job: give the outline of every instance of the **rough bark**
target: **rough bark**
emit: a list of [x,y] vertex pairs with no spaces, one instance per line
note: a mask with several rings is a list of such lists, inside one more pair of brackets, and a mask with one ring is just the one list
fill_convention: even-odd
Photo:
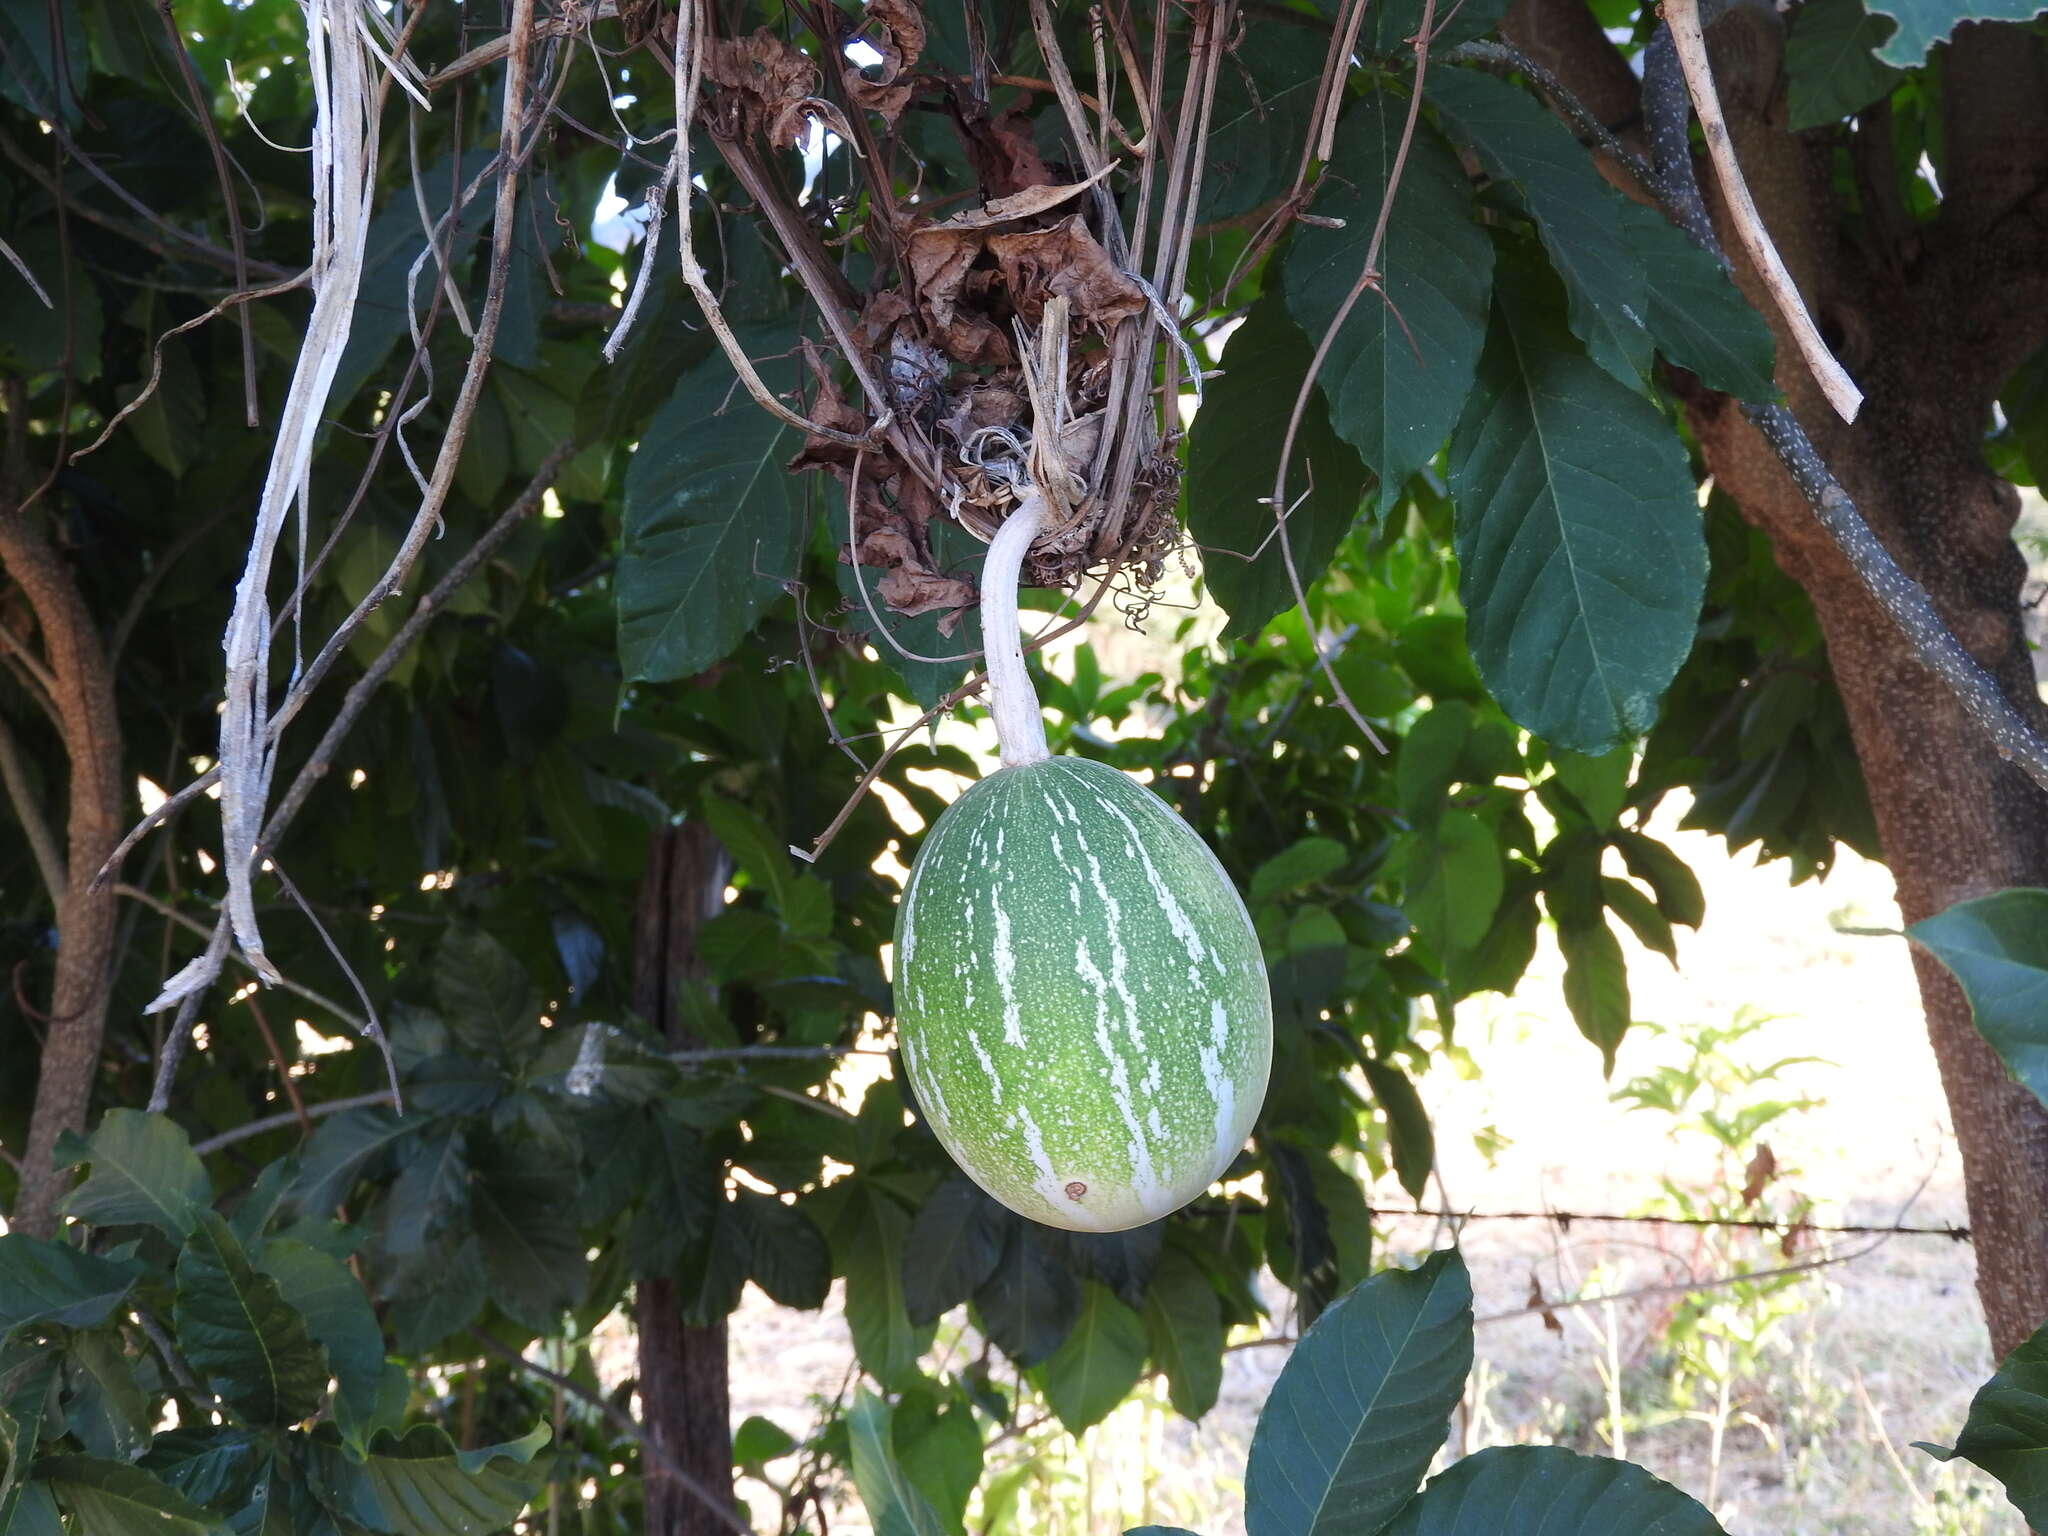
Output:
[[104,1035],[117,916],[112,892],[91,892],[89,883],[122,832],[121,748],[112,674],[100,637],[70,567],[55,547],[37,509],[23,509],[19,461],[0,495],[0,566],[25,595],[34,614],[69,767],[66,820],[66,881],[55,911],[58,941],[35,1098],[12,1225],[38,1237],[54,1233],[57,1201],[65,1182],[52,1165],[53,1148],[62,1132],[84,1130]]
[[[636,1303],[642,1420],[651,1440],[702,1487],[718,1491],[733,1505],[726,1326],[695,1327],[685,1323],[673,1282],[665,1276],[639,1280]],[[651,845],[636,918],[635,1008],[678,1049],[702,1044],[685,1027],[676,1008],[679,983],[702,977],[696,941],[703,923],[720,909],[730,872],[730,859],[705,825],[694,822],[658,835]],[[732,1525],[651,1457],[645,1464],[644,1531],[650,1536],[722,1536]]]
[[[1779,384],[1830,466],[1904,570],[1921,582],[1954,632],[2036,725],[2047,723],[2024,642],[2019,602],[2025,566],[2011,539],[2018,496],[1988,469],[1977,447],[2002,380],[2048,335],[2048,55],[2020,27],[1963,27],[1945,63],[1949,171],[1941,215],[1917,229],[1899,218],[1895,191],[1871,180],[1890,171],[1882,109],[1865,115],[1857,160],[1869,216],[1852,244],[1834,199],[1824,138],[1785,130],[1781,23],[1765,8],[1739,3],[1708,31],[1723,103],[1752,194],[1825,335],[1868,396],[1853,428],[1832,415],[1780,329]],[[1761,438],[1726,398],[1693,389],[1685,406],[1708,468],[1811,598],[1827,641],[1904,919],[1910,923],[1967,898],[2012,885],[2048,885],[2048,798],[1995,752],[1864,589]],[[1937,961],[1914,955],[1923,1005],[1961,1153],[1984,1311],[1995,1351],[2006,1353],[2048,1318],[2048,1110],[2012,1081],[1974,1027],[1962,993]],[[1565,81],[1611,90],[1613,60],[1593,46],[1551,64]],[[1583,8],[1580,0],[1521,0],[1507,29],[1558,37],[1552,11]],[[1738,259],[1738,279],[1756,302],[1761,293]]]

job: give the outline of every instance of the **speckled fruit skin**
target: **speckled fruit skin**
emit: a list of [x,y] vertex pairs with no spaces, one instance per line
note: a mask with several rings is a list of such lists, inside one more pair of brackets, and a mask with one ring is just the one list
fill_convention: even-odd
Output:
[[1272,1053],[1272,1002],[1260,947],[1243,902],[1210,849],[1166,804],[1123,772],[1091,760],[1060,757],[999,770],[966,791],[928,832],[897,913],[895,998],[904,1063],[932,1127],[959,1165],[996,1200],[1038,1222],[1083,1231],[1120,1231],[1163,1217],[1206,1190],[1244,1145],[1264,1096]]

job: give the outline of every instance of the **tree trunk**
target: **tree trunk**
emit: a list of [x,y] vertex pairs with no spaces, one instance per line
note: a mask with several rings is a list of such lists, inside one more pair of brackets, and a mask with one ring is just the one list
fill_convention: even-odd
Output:
[[[2026,568],[2011,538],[2018,496],[1986,467],[1979,446],[1999,386],[2048,336],[2048,50],[2023,27],[1963,26],[1943,62],[1948,159],[1939,216],[1916,224],[1896,186],[1886,105],[1865,111],[1849,144],[1863,215],[1852,237],[1838,205],[1827,136],[1786,130],[1782,22],[1767,6],[1737,3],[1708,32],[1719,92],[1746,177],[1772,236],[1823,332],[1868,397],[1853,427],[1833,416],[1740,253],[1704,166],[1701,175],[1739,282],[1778,334],[1779,384],[1823,456],[1900,565],[1923,585],[1953,631],[2038,728],[2047,724],[2024,641],[2019,601]],[[1687,414],[1711,474],[1771,541],[1780,564],[1808,592],[1824,631],[1903,915],[1909,924],[1964,899],[2013,885],[2048,885],[2048,797],[1996,752],[1865,590],[1766,445],[1730,400],[1695,387],[1685,392]],[[1961,992],[1939,962],[1915,952],[1916,975],[1962,1158],[1983,1306],[1994,1350],[2003,1356],[2048,1318],[2048,1109],[2010,1079],[1975,1027]],[[1520,0],[1505,29],[1626,133],[1612,49],[1572,21],[1583,0]]]
[[[12,1226],[34,1236],[54,1235],[58,1197],[67,1182],[52,1165],[55,1143],[64,1132],[84,1130],[102,1047],[116,925],[115,898],[111,891],[91,892],[89,883],[114,846],[122,829],[121,748],[113,682],[105,650],[76,582],[35,513],[20,506],[18,477],[25,465],[10,465],[16,484],[0,490],[0,565],[20,588],[34,613],[69,767],[65,879],[56,906],[58,945],[35,1096]],[[19,806],[24,822],[40,808]]]
[[[733,1495],[726,1325],[703,1327],[686,1325],[671,1279],[655,1276],[638,1281],[636,1307],[642,1421],[654,1445],[697,1484],[727,1501],[724,1515],[655,1458],[644,1462],[644,1532],[651,1536],[721,1536],[730,1531],[737,1502]],[[636,924],[635,1008],[678,1049],[702,1044],[684,1026],[676,1006],[679,983],[702,977],[695,939],[704,922],[723,906],[731,861],[704,823],[693,822],[658,835],[652,842],[641,889]]]

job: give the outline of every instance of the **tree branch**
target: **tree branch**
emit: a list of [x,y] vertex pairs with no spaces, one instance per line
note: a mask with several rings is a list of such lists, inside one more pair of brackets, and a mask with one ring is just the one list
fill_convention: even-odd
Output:
[[[193,1152],[203,1158],[246,1140],[301,1123],[301,1111],[294,1109],[250,1121],[193,1144]],[[390,1090],[380,1090],[304,1106],[303,1119],[315,1120],[352,1109],[393,1103]]]
[[4,782],[10,801],[21,824],[51,900],[53,910],[61,905],[68,882],[62,855],[43,809],[35,794],[18,741],[5,717],[0,715],[0,780]]

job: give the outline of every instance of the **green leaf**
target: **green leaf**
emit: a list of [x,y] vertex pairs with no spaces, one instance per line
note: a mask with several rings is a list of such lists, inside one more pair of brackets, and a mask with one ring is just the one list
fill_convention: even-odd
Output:
[[62,1355],[52,1348],[0,1349],[0,1536],[8,1536],[12,1516],[19,1507],[42,1435],[45,1419],[52,1400],[51,1390],[61,1371]]
[[1795,132],[1840,121],[1888,95],[1905,76],[1901,70],[1881,61],[1875,53],[1895,29],[1884,19],[1867,11],[1861,0],[1807,0],[1796,9],[1784,57],[1789,100],[1789,128]]
[[540,1045],[540,1000],[526,969],[496,939],[476,928],[452,927],[437,949],[432,974],[435,998],[452,1035],[466,1047],[485,1057],[506,1056],[523,1060]]
[[[85,18],[67,10],[52,11],[36,0],[0,0],[0,44],[5,47],[6,65],[0,68],[0,95],[35,118],[54,118],[75,131],[81,120],[80,95],[86,91],[91,67]],[[61,23],[53,37],[52,22]],[[61,38],[61,59],[56,43]]]
[[799,1442],[780,1426],[759,1415],[751,1415],[734,1431],[732,1448],[734,1465],[758,1477],[768,1462],[779,1459],[797,1449]]
[[1505,888],[1502,854],[1492,830],[1473,812],[1456,810],[1445,812],[1435,826],[1416,830],[1400,856],[1398,872],[1406,887],[1402,907],[1425,941],[1441,955],[1473,947],[1485,936]]
[[1777,396],[1774,377],[1775,343],[1767,323],[1743,296],[1719,262],[1658,213],[1622,198],[1618,209],[1628,242],[1640,258],[1648,286],[1646,324],[1658,350],[1671,362],[1690,371],[1709,386],[1745,401],[1768,402]]
[[147,1470],[115,1461],[79,1456],[49,1458],[37,1471],[66,1513],[77,1536],[206,1536],[224,1530],[225,1522],[189,1500]]
[[1249,27],[1221,64],[1208,124],[1207,149],[1196,221],[1205,225],[1245,214],[1288,189],[1295,172],[1323,70],[1328,40],[1308,26]]
[[1305,837],[1269,859],[1254,872],[1249,887],[1250,900],[1257,902],[1319,881],[1334,873],[1348,861],[1349,853],[1343,844],[1325,837]]
[[[1470,186],[1454,154],[1427,124],[1418,124],[1380,254],[1385,296],[1367,290],[1352,307],[1319,374],[1333,427],[1379,476],[1380,509],[1390,506],[1405,480],[1434,456],[1458,418],[1484,344],[1493,255],[1486,233],[1473,222]],[[1317,196],[1316,213],[1345,220],[1344,228],[1298,227],[1284,262],[1287,305],[1312,345],[1319,342],[1361,273],[1404,127],[1406,102],[1389,92],[1377,89],[1349,105],[1339,123],[1332,173]]]
[[805,1210],[754,1190],[741,1190],[734,1203],[734,1211],[749,1254],[748,1273],[769,1297],[786,1308],[815,1309],[824,1304],[832,1278],[831,1256],[825,1238]]
[[415,1253],[466,1213],[469,1197],[469,1172],[466,1137],[460,1128],[450,1125],[424,1133],[400,1169],[384,1207],[383,1249],[395,1257]]
[[62,1385],[64,1423],[91,1456],[129,1462],[139,1457],[150,1443],[158,1409],[150,1394],[145,1392],[116,1326],[73,1333],[66,1342]]
[[[9,243],[51,299],[47,307],[27,287],[11,264],[0,258],[0,292],[6,295],[9,324],[0,335],[0,362],[23,375],[35,375],[63,368],[68,348],[74,380],[84,381],[97,377],[101,370],[101,346],[105,320],[98,288],[87,268],[74,259],[69,262],[52,220],[24,229],[17,222],[9,232]],[[13,72],[0,64],[0,96],[5,94]],[[36,27],[46,29],[45,13],[38,12]],[[0,8],[0,34],[5,32],[5,10]],[[18,7],[24,0],[6,0]]]
[[2045,11],[2039,0],[1916,0],[1864,0],[1869,11],[1896,19],[1899,31],[1876,52],[1879,60],[1905,70],[1921,66],[1933,44],[1947,41],[1957,26],[1966,21],[2027,21]]
[[[642,436],[626,476],[623,540],[616,579],[619,656],[627,680],[666,681],[695,675],[729,653],[796,573],[803,519],[799,494],[784,465],[797,446],[797,435],[759,408],[737,383],[723,354],[714,355],[685,372]],[[763,360],[759,370],[771,390],[787,390],[796,380],[795,360],[771,356],[788,350],[787,336],[741,335],[742,344]]]
[[1595,828],[1604,829],[1612,826],[1625,802],[1634,759],[1633,751],[1616,749],[1598,757],[1563,751],[1554,756],[1557,781],[1569,792]]
[[1395,770],[1396,799],[1404,815],[1418,823],[1432,819],[1441,810],[1440,801],[1459,777],[1460,766],[1474,723],[1474,710],[1463,700],[1452,699],[1439,703],[1418,717],[1398,743]]
[[0,1503],[0,1536],[68,1536],[49,1483],[43,1479],[26,1483],[19,1491],[11,1511]]
[[1584,148],[1548,110],[1522,88],[1470,69],[1450,68],[1430,71],[1426,93],[1443,115],[1447,133],[1472,148],[1489,174],[1513,184],[1525,201],[1568,295],[1570,326],[1594,362],[1631,392],[1639,392],[1650,362],[1651,338],[1644,328],[1649,298],[1648,276],[1623,224],[1625,200],[1603,181]]
[[1706,549],[1686,453],[1668,424],[1643,397],[1617,385],[1569,346],[1532,264],[1520,260],[1501,269],[1497,320],[1472,400],[1451,445],[1450,467],[1460,582],[1473,655],[1494,696],[1516,721],[1559,747],[1598,754],[1648,730],[1661,695],[1691,648],[1705,587]]
[[1940,1460],[1966,1459],[2001,1481],[2010,1500],[2033,1528],[2048,1525],[2048,1327],[2042,1328],[2012,1351],[1973,1399],[1964,1428],[1953,1450],[1918,1442],[1917,1446]]
[[1197,1262],[1170,1247],[1159,1258],[1141,1313],[1150,1359],[1167,1377],[1169,1400],[1174,1410],[1190,1420],[1201,1419],[1215,1404],[1220,1390],[1225,1340],[1220,1298]]
[[1082,1306],[1082,1285],[1074,1274],[1051,1258],[1026,1222],[1014,1217],[1009,1220],[1002,1256],[972,1300],[983,1332],[1019,1367],[1031,1367],[1053,1353],[1064,1342]]
[[1907,935],[1934,955],[1955,975],[1969,1001],[1978,1028],[2017,1080],[2048,1104],[2048,889],[2016,888],[1961,902],[1906,928]]
[[954,1174],[935,1189],[910,1225],[903,1257],[903,1285],[906,1311],[912,1323],[920,1326],[936,1322],[944,1313],[968,1299],[988,1277],[1002,1253],[1003,1229],[1000,1208],[964,1175]]
[[112,1109],[87,1141],[70,1143],[75,1161],[90,1161],[91,1175],[65,1199],[64,1213],[98,1226],[150,1225],[177,1241],[193,1230],[198,1210],[212,1203],[211,1184],[184,1131],[165,1116],[127,1109]]
[[[1368,52],[1402,63],[1412,62],[1414,36],[1421,28],[1423,0],[1389,0],[1368,12],[1361,42]],[[1508,8],[1508,0],[1452,0],[1451,5],[1437,4],[1429,46],[1432,58],[1439,58],[1450,48],[1493,31]]]
[[1558,922],[1557,939],[1566,964],[1563,988],[1565,1000],[1581,1033],[1601,1050],[1604,1071],[1611,1074],[1617,1049],[1632,1022],[1626,964],[1620,943],[1603,917],[1584,922]]
[[374,1414],[384,1385],[386,1360],[382,1333],[364,1290],[341,1259],[294,1239],[282,1236],[262,1246],[256,1265],[276,1283],[282,1299],[303,1318],[308,1334],[325,1349],[330,1369],[350,1410],[359,1417]]
[[289,1425],[310,1417],[325,1398],[330,1369],[326,1351],[311,1334],[304,1319],[284,1299],[276,1281],[254,1268],[225,1219],[208,1209],[177,1260],[174,1316],[180,1349],[195,1370],[246,1419],[260,1424]]
[[299,1177],[291,1192],[291,1203],[301,1212],[318,1217],[328,1216],[346,1200],[359,1178],[374,1174],[386,1156],[399,1144],[435,1122],[436,1117],[417,1115],[402,1117],[380,1105],[342,1111],[325,1119],[304,1149]]
[[1365,1058],[1360,1063],[1374,1098],[1387,1119],[1393,1162],[1399,1184],[1412,1199],[1420,1200],[1434,1165],[1433,1131],[1425,1106],[1410,1077],[1392,1062]]
[[1629,1462],[1583,1455],[1555,1446],[1490,1447],[1458,1462],[1432,1480],[1388,1528],[1389,1536],[1625,1536],[1725,1536],[1707,1509],[1677,1489]]
[[1411,1496],[1446,1438],[1451,1413],[1461,1396],[1473,1353],[1470,1281],[1463,1262],[1453,1249],[1432,1254],[1417,1271],[1385,1270],[1327,1309],[1295,1349],[1276,1381],[1255,1430],[1246,1471],[1246,1531],[1251,1536],[1373,1536]]
[[472,1193],[475,1232],[482,1252],[491,1297],[510,1317],[540,1333],[553,1333],[559,1325],[560,1315],[583,1300],[587,1268],[586,1250],[576,1226],[576,1179],[536,1151],[515,1153],[501,1150],[501,1156],[481,1170]]
[[893,1389],[915,1376],[918,1357],[931,1345],[933,1327],[914,1324],[907,1311],[903,1276],[910,1220],[903,1208],[864,1177],[853,1183],[828,1234],[837,1265],[845,1277],[845,1310],[857,1357],[867,1373],[885,1388]]
[[1623,831],[1611,838],[1630,874],[1650,885],[1656,896],[1659,911],[1673,923],[1697,929],[1705,918],[1705,896],[1691,868],[1665,845],[1641,833]]
[[965,1513],[984,1470],[984,1447],[974,1410],[964,1388],[960,1388],[947,1400],[926,1389],[907,1394],[895,1407],[890,1438],[903,1473],[931,1505],[952,1536],[965,1536]]
[[933,1507],[909,1481],[894,1453],[891,1437],[891,1411],[887,1403],[860,1386],[848,1418],[855,1484],[873,1527],[874,1536],[946,1536],[945,1527]]
[[1138,1314],[1098,1282],[1087,1282],[1080,1310],[1065,1340],[1038,1368],[1037,1381],[1049,1405],[1070,1433],[1078,1435],[1102,1420],[1131,1392],[1143,1370],[1146,1356],[1145,1330]]
[[463,1453],[439,1426],[422,1424],[400,1438],[381,1436],[359,1465],[325,1440],[308,1442],[311,1481],[322,1504],[357,1524],[403,1536],[485,1536],[508,1527],[540,1490],[545,1478],[529,1463],[550,1438],[548,1426],[540,1425],[522,1439]]
[[90,1328],[106,1320],[139,1276],[139,1264],[110,1261],[61,1243],[43,1241],[18,1232],[0,1235],[0,1342],[28,1323],[47,1321],[69,1328]]
[[1227,636],[1255,635],[1274,615],[1296,605],[1286,556],[1306,589],[1320,576],[1357,515],[1365,472],[1355,452],[1331,432],[1322,400],[1312,395],[1303,417],[1288,475],[1289,501],[1296,501],[1286,523],[1286,555],[1268,501],[1288,420],[1312,351],[1309,342],[1289,319],[1277,295],[1259,301],[1225,346],[1222,376],[1210,382],[1189,434],[1185,517],[1191,537],[1205,549],[1204,578],[1209,592],[1230,616]]

